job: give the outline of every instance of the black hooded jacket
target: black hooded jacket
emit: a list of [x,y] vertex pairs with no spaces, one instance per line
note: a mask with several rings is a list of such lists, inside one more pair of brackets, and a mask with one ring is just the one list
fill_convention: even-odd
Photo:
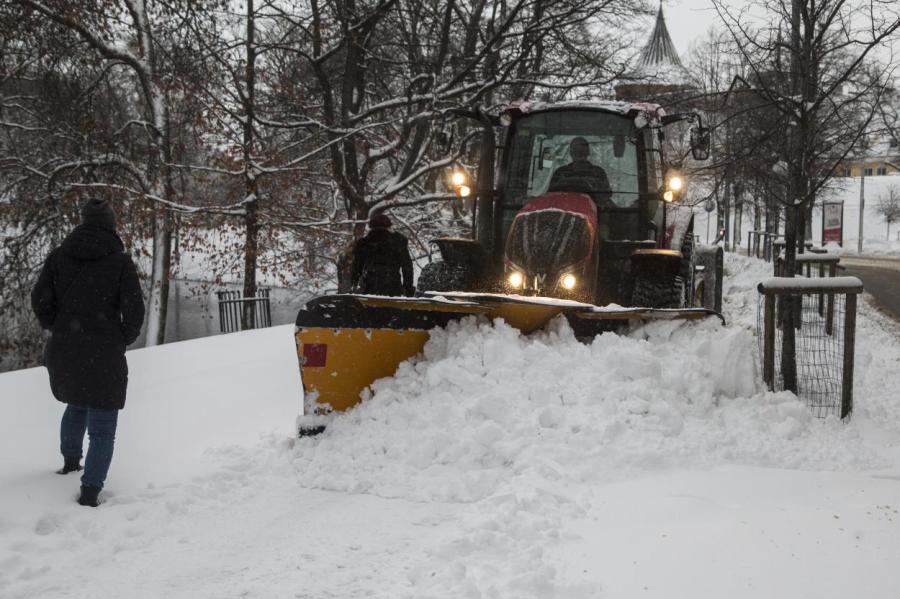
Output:
[[408,247],[408,240],[403,235],[384,228],[376,228],[357,241],[353,249],[352,278],[354,289],[359,292],[367,294],[397,296],[403,295],[412,296],[414,291],[412,263]]
[[134,263],[125,252],[121,239],[114,232],[95,225],[80,225],[48,256],[32,293],[32,307],[42,326],[53,332],[44,354],[54,396],[64,403],[99,409],[120,409],[124,406],[128,372],[124,347],[134,342],[140,333],[144,315],[143,295]]

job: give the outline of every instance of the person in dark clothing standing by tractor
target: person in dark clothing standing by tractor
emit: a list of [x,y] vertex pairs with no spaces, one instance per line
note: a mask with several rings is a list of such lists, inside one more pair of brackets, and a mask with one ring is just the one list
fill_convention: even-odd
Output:
[[408,248],[408,240],[402,234],[391,231],[391,220],[386,214],[376,214],[369,219],[369,232],[357,241],[353,249],[352,278],[354,292],[376,295],[398,296],[403,295],[412,296],[414,292],[412,263]]
[[51,390],[56,399],[67,404],[61,423],[60,440],[64,464],[59,474],[80,471],[85,431],[90,436],[78,503],[96,508],[111,463],[119,409],[124,408],[128,375],[125,350],[139,335],[144,315],[143,296],[135,266],[116,231],[115,212],[106,200],[91,199],[81,206],[81,222],[47,258],[32,293],[32,307],[42,327],[52,331],[45,350],[45,363],[49,373]]

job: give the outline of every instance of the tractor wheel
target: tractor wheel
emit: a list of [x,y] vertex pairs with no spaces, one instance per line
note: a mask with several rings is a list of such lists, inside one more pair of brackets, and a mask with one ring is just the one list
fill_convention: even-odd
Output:
[[684,306],[685,287],[683,278],[679,275],[668,275],[657,272],[639,272],[635,279],[632,298],[633,305],[637,307],[658,308],[680,308]]
[[427,291],[466,291],[471,285],[469,273],[465,265],[451,264],[441,261],[437,261],[426,265],[422,270],[417,281],[417,290],[421,293]]

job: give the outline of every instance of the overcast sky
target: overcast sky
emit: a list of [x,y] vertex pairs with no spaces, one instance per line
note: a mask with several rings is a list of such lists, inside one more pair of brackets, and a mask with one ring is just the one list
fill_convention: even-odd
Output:
[[[670,34],[683,60],[691,44],[697,37],[702,37],[711,26],[720,23],[719,17],[713,6],[713,0],[663,0],[663,9]],[[895,36],[875,54],[883,60],[890,61],[892,56],[891,52],[891,44],[896,50],[900,41],[900,36]],[[884,4],[884,9],[895,18],[898,12],[898,3],[889,4]],[[746,4],[745,0],[727,0],[729,5],[734,9],[738,9]],[[864,0],[852,0],[850,4],[856,6],[865,5]],[[652,31],[653,21],[651,18],[648,25],[647,36]],[[658,6],[659,0],[654,0]]]

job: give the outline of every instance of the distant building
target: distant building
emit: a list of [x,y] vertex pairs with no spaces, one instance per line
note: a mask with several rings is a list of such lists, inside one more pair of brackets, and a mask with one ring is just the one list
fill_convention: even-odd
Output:
[[900,175],[900,141],[891,135],[884,135],[875,140],[871,141],[863,157],[848,160],[841,163],[837,168],[834,174],[841,177],[860,177],[864,173],[866,177],[893,175]]
[[634,68],[625,74],[615,87],[616,99],[626,101],[651,101],[665,106],[674,104],[688,96],[694,95],[696,90],[689,73],[682,63],[668,32],[661,3],[653,31],[642,49]]

